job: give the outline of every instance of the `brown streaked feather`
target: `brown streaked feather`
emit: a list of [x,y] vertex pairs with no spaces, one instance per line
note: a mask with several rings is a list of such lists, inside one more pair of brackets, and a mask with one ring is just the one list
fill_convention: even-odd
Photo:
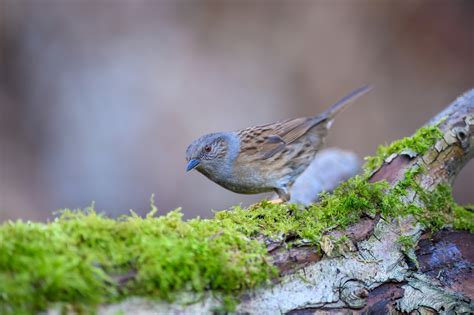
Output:
[[[311,129],[322,123],[330,121],[344,108],[357,98],[371,90],[371,86],[364,86],[353,91],[331,106],[324,112],[320,115],[311,117],[304,117],[266,125],[260,127],[266,131],[270,130],[270,135],[266,136],[266,140],[262,145],[262,159],[268,159],[278,152],[282,150],[289,144],[297,140],[304,135]],[[266,132],[260,132],[259,135],[263,136]],[[279,139],[282,141],[275,141]]]
[[267,159],[273,156],[277,153],[284,149],[286,146],[286,144],[285,143],[281,143],[272,149],[268,150],[263,154],[262,159]]
[[284,122],[280,127],[275,130],[277,136],[281,137],[286,144],[290,144],[302,136],[310,129],[314,127],[322,121],[319,117],[306,117],[302,118],[299,118]]
[[320,119],[317,117],[306,117],[302,118],[299,118],[275,124],[276,125],[273,131],[274,133],[269,136],[269,138],[278,137],[282,139],[282,142],[277,145],[278,146],[273,145],[267,141],[263,144],[262,149],[263,154],[262,159],[267,159],[271,157],[278,152],[282,150],[289,144],[297,140],[304,135],[311,129],[325,120]]
[[315,117],[306,117],[302,118],[298,118],[250,128],[244,129],[238,132],[238,134],[241,140],[241,152],[248,152],[250,147],[252,149],[253,156],[246,155],[248,160],[261,159],[267,159],[279,152],[308,132],[308,130],[316,126],[321,120]]

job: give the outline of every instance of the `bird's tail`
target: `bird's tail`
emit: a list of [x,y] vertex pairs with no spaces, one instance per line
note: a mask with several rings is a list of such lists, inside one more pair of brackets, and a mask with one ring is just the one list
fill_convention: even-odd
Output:
[[368,85],[361,87],[353,91],[341,99],[330,107],[321,115],[323,119],[331,120],[332,118],[344,109],[348,105],[353,101],[371,90],[372,90],[372,86],[371,85]]

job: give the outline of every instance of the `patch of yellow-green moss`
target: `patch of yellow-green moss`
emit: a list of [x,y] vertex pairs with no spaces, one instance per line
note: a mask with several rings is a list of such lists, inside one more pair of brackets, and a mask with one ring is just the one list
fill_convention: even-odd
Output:
[[454,218],[453,227],[456,229],[469,231],[470,233],[474,233],[474,205],[469,205],[463,206],[459,205],[454,202],[453,201],[453,206]]
[[306,209],[293,205],[279,204],[275,205],[269,202],[263,202],[249,210],[238,207],[225,211],[216,212],[216,220],[235,225],[237,229],[250,237],[262,234],[272,238],[287,237],[302,239],[317,245],[324,233],[337,228],[343,228],[358,221],[362,214],[369,213],[374,214],[378,211],[388,212],[397,206],[397,201],[392,195],[385,193],[389,186],[384,182],[370,184],[361,176],[356,176],[338,187],[332,194],[325,193],[321,195],[320,202],[312,205]]
[[422,207],[415,204],[404,205],[397,213],[390,213],[393,215],[412,215],[421,223],[432,230],[435,231],[447,225],[459,230],[474,231],[474,212],[468,207],[463,207],[457,204],[454,200],[451,186],[444,184],[438,184],[432,191],[428,191],[422,188],[416,178],[425,170],[421,167],[414,167],[406,172],[403,180],[399,181],[396,186],[392,188],[390,194],[394,195],[398,200],[403,197],[406,197],[408,191],[415,195],[422,203]]
[[[195,219],[183,222],[180,211],[173,211],[163,216],[156,216],[153,210],[145,219],[133,214],[117,219],[108,218],[91,209],[80,211],[65,210],[58,219],[46,224],[17,221],[4,223],[0,227],[0,313],[25,314],[44,309],[57,302],[79,306],[91,306],[120,300],[127,296],[145,296],[173,300],[176,294],[183,291],[201,292],[211,290],[228,297],[244,289],[254,287],[270,279],[276,270],[269,261],[264,244],[251,238],[261,234],[276,238],[282,236],[294,236],[318,245],[323,233],[336,228],[342,228],[357,221],[363,213],[374,213],[379,209],[386,211],[395,206],[395,200],[383,192],[389,187],[384,183],[370,184],[361,177],[356,177],[337,188],[333,194],[323,194],[320,203],[305,209],[292,205],[275,205],[265,201],[249,209],[237,207],[232,210],[217,212],[214,219]],[[123,284],[118,279],[131,275],[133,279]],[[224,298],[229,306],[232,299]]]
[[[237,206],[230,210],[216,212],[214,219],[195,219],[183,222],[179,209],[158,217],[155,208],[144,218],[132,214],[115,220],[99,214],[91,208],[83,211],[64,210],[58,219],[46,224],[17,221],[0,225],[0,314],[28,314],[43,310],[55,303],[86,309],[89,314],[97,304],[118,301],[129,296],[141,296],[172,300],[182,291],[202,292],[210,290],[221,296],[226,309],[236,306],[234,297],[241,290],[263,284],[277,274],[267,255],[265,245],[254,238],[261,235],[273,238],[290,238],[320,247],[324,233],[336,229],[342,229],[359,220],[363,215],[380,213],[384,216],[391,217],[410,214],[429,227],[435,229],[448,224],[473,232],[473,212],[454,204],[449,186],[439,185],[434,192],[423,192],[416,180],[423,170],[419,168],[407,172],[404,179],[392,188],[386,182],[368,183],[368,171],[341,184],[333,193],[323,193],[319,202],[306,209],[293,205],[282,204],[277,205],[264,201],[247,209]],[[418,132],[414,137],[397,141],[392,145],[379,150],[378,157],[368,158],[366,170],[378,167],[388,155],[410,148],[422,155],[440,136],[440,130],[428,127]],[[405,206],[399,199],[407,195],[408,190],[416,191],[426,206],[422,208],[414,205]],[[128,276],[131,281],[120,281]]]
[[402,252],[408,251],[414,249],[416,246],[416,242],[414,241],[412,236],[406,235],[402,235],[404,236],[400,236],[397,242],[401,247]]
[[[172,301],[176,293],[184,291],[201,292],[211,290],[229,296],[246,288],[254,287],[270,279],[275,270],[268,260],[264,244],[251,238],[260,234],[276,237],[293,235],[317,244],[324,232],[356,222],[362,213],[395,206],[383,191],[388,187],[385,183],[369,184],[359,176],[339,186],[333,194],[324,194],[320,203],[305,210],[293,205],[274,205],[266,201],[250,209],[236,208],[230,211],[217,212],[214,220],[197,219],[183,221],[178,210],[163,216],[156,216],[154,211],[144,218],[133,214],[117,219],[112,219],[99,214],[92,209],[81,211],[64,210],[59,218],[47,224],[17,221],[4,223],[0,228],[0,313],[26,314],[45,309],[51,304],[59,302],[83,307],[116,301],[130,295],[155,297]],[[133,280],[122,284],[119,279],[130,274]]]
[[443,135],[442,131],[438,127],[438,125],[431,125],[419,129],[413,136],[400,139],[387,146],[382,145],[378,147],[376,155],[372,156],[366,158],[366,163],[364,167],[365,171],[370,174],[373,171],[377,170],[389,156],[395,153],[400,153],[404,151],[411,152],[421,155],[425,154],[429,148],[433,146]]
[[[84,211],[66,211],[54,222],[46,224],[17,221],[5,223],[0,226],[0,314],[30,314],[44,309],[56,302],[81,306],[87,305],[92,307],[100,303],[116,301],[130,295],[155,297],[172,301],[177,292],[187,291],[200,292],[211,290],[227,295],[255,286],[270,278],[275,269],[266,260],[266,252],[263,244],[251,239],[237,230],[235,225],[216,220],[197,220],[183,221],[180,211],[174,211],[162,216],[155,216],[152,211],[145,219],[133,214],[116,220],[97,214],[92,208]],[[131,274],[133,280],[121,284],[118,278]]]
[[397,241],[400,247],[400,251],[402,252],[405,257],[406,261],[410,264],[412,264],[418,268],[419,268],[419,265],[415,250],[417,243],[417,238],[415,241],[414,236],[408,235],[401,235]]

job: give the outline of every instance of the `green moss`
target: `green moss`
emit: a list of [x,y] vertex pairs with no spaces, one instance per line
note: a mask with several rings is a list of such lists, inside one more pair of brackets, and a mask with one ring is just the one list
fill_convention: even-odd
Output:
[[[49,224],[27,223],[21,221],[5,223],[0,228],[0,313],[26,314],[45,309],[50,303],[59,302],[76,305],[94,305],[105,302],[117,301],[128,295],[149,296],[172,300],[176,293],[185,290],[200,292],[208,289],[225,294],[230,294],[263,282],[273,274],[274,269],[265,259],[265,247],[259,242],[249,239],[232,225],[221,221],[197,219],[183,222],[179,210],[158,217],[151,213],[144,219],[133,214],[116,220],[97,214],[92,208],[85,211],[64,211],[60,218]],[[121,287],[115,276],[126,274],[131,271],[136,274],[133,280]]]
[[415,251],[415,250],[417,243],[414,239],[413,236],[407,235],[402,235],[404,236],[400,236],[397,242],[400,246],[400,250],[403,254],[408,263],[413,265],[417,268],[419,268],[419,265]]
[[413,204],[405,205],[399,203],[385,215],[395,216],[399,215],[401,216],[412,215],[422,224],[433,231],[436,231],[445,226],[450,225],[456,229],[474,231],[474,213],[456,203],[453,198],[452,193],[452,188],[446,184],[438,184],[433,191],[427,191],[422,188],[418,182],[417,177],[425,171],[421,166],[412,168],[404,174],[404,178],[400,181],[391,189],[390,193],[397,201],[401,198],[406,197],[408,192],[415,194],[422,203],[423,207]]
[[[162,216],[156,216],[156,209],[152,203],[152,211],[144,219],[134,214],[115,219],[98,214],[92,207],[83,211],[64,210],[56,221],[45,224],[18,221],[5,223],[0,226],[0,313],[28,314],[45,309],[56,302],[91,314],[97,304],[118,301],[129,296],[141,296],[172,300],[182,291],[203,292],[210,289],[223,299],[223,311],[235,308],[237,293],[244,289],[254,287],[270,280],[277,273],[267,257],[265,245],[253,238],[262,234],[275,239],[291,239],[295,242],[309,243],[319,248],[324,234],[335,229],[342,229],[359,220],[361,216],[379,213],[389,218],[411,214],[428,227],[436,229],[446,224],[473,231],[473,212],[454,204],[449,186],[441,185],[432,193],[425,192],[417,183],[417,178],[424,170],[415,168],[405,174],[405,178],[393,187],[384,182],[368,183],[368,172],[378,167],[388,155],[408,149],[423,154],[441,135],[437,127],[422,128],[411,138],[402,139],[387,147],[380,148],[377,157],[368,158],[365,174],[353,178],[342,184],[331,194],[323,193],[318,204],[302,209],[295,205],[277,205],[264,201],[248,209],[237,206],[230,210],[216,212],[214,220],[197,219],[183,221],[179,209]],[[416,192],[426,206],[404,205],[399,199],[408,195],[408,190]],[[119,280],[125,275],[132,276],[133,280],[125,282]],[[401,246],[408,246],[407,240],[401,240]],[[345,242],[343,236],[338,242]]]
[[216,212],[216,219],[227,224],[233,225],[241,232],[251,237],[261,234],[274,238],[278,238],[283,236],[303,239],[317,245],[324,232],[337,228],[343,228],[358,221],[361,215],[368,212],[374,213],[379,210],[388,212],[390,207],[395,207],[396,200],[390,195],[385,193],[389,186],[383,182],[370,184],[362,176],[357,176],[342,184],[331,194],[322,194],[320,202],[312,205],[306,209],[300,209],[296,205],[274,204],[264,201],[249,211],[240,207],[236,207],[231,210]]
[[472,231],[474,228],[474,213],[458,205],[454,200],[452,194],[452,188],[446,184],[438,184],[433,191],[427,191],[420,186],[416,178],[419,175],[425,170],[421,167],[414,167],[405,173],[404,179],[398,182],[396,186],[392,189],[392,193],[398,198],[405,197],[408,191],[413,192],[422,203],[423,207],[418,206],[414,204],[405,205],[400,210],[399,215],[414,215],[417,221],[434,231],[436,231],[445,226],[450,225],[457,229],[468,230]]
[[400,153],[404,151],[414,152],[419,155],[425,154],[429,148],[433,146],[438,140],[442,138],[443,134],[436,124],[421,128],[412,136],[400,139],[387,146],[382,145],[378,147],[377,152],[375,156],[367,157],[364,169],[367,174],[369,174],[379,168],[383,163],[386,158],[395,153]]
[[[264,244],[250,238],[260,233],[271,237],[293,236],[318,246],[323,234],[332,229],[343,228],[356,221],[366,212],[386,211],[395,206],[395,200],[384,192],[389,186],[385,183],[370,184],[361,177],[356,177],[337,188],[333,194],[323,194],[321,202],[305,210],[293,205],[275,205],[265,201],[250,209],[235,208],[230,211],[217,212],[214,220],[197,219],[183,221],[180,211],[173,211],[163,216],[155,216],[156,208],[145,219],[133,214],[115,220],[96,213],[92,208],[81,211],[64,210],[58,219],[48,224],[18,222],[10,222],[0,225],[0,313],[29,313],[43,309],[56,302],[75,305],[88,305],[92,307],[100,303],[117,301],[131,295],[155,297],[172,301],[177,292],[188,290],[198,293],[208,289],[229,296],[247,288],[254,287],[270,279],[276,270],[268,261]],[[134,273],[134,280],[121,285],[116,277],[130,272]],[[226,308],[236,303],[232,299],[224,298]]]
[[397,241],[398,244],[400,244],[402,251],[407,251],[415,248],[416,246],[416,242],[414,241],[412,236],[408,236],[404,235],[402,237],[401,235]]
[[464,207],[455,202],[452,193],[452,189],[449,185],[441,184],[432,192],[425,192],[421,194],[422,198],[425,200],[426,206],[426,216],[421,218],[420,221],[424,222],[435,230],[442,228],[444,226],[449,225],[458,230],[465,230],[474,233],[474,214],[473,209],[468,206]]
[[453,202],[453,206],[454,218],[453,227],[456,229],[469,231],[470,233],[474,233],[474,205],[461,206]]

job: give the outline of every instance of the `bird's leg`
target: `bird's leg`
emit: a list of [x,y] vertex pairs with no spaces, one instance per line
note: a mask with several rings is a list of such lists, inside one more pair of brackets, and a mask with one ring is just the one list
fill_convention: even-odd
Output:
[[[276,188],[274,189],[278,196],[278,199],[268,200],[269,203],[274,204],[280,204],[286,202],[290,200],[290,193],[288,188],[286,187],[282,187],[280,188]],[[249,209],[251,209],[259,205],[260,203],[261,202],[249,206]]]
[[270,202],[274,204],[278,204],[289,201],[291,196],[289,191],[288,187],[284,186],[283,187],[277,188],[275,190],[279,197],[278,199],[271,200]]
[[280,204],[284,202],[281,198],[276,198],[278,199],[273,199],[268,201],[269,203],[274,204]]

